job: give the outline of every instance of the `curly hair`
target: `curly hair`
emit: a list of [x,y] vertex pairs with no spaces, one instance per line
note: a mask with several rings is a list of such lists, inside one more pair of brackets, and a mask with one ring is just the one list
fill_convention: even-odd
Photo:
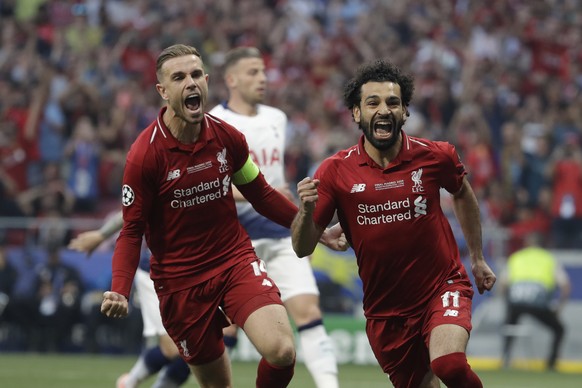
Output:
[[374,61],[364,64],[358,68],[356,75],[344,86],[344,102],[347,108],[351,110],[354,106],[359,105],[361,98],[361,86],[369,82],[393,82],[401,86],[401,95],[404,106],[407,107],[411,101],[414,89],[414,79],[412,75],[404,73],[395,65],[383,59],[379,59]]

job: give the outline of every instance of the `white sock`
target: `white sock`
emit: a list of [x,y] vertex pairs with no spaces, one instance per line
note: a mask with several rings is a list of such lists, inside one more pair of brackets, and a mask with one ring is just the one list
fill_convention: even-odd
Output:
[[317,325],[317,326],[299,331],[299,337],[303,352],[304,361],[306,366],[313,378],[318,388],[335,388],[339,387],[337,362],[335,356],[333,344],[323,325]]
[[146,365],[143,356],[140,356],[130,371],[127,378],[127,382],[128,386],[137,386],[147,378],[151,375]]
[[179,386],[176,382],[169,378],[167,376],[166,372],[166,368],[163,368],[158,374],[156,379],[153,385],[152,384],[152,388],[178,388]]

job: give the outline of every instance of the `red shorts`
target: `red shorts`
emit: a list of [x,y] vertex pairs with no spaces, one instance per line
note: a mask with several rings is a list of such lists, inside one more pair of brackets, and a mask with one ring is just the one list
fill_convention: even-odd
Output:
[[430,361],[428,349],[431,330],[437,326],[444,324],[454,324],[465,328],[469,333],[472,329],[471,318],[472,297],[474,292],[469,280],[457,280],[451,284],[445,284],[432,300],[430,300],[425,310],[414,316],[406,317],[388,317],[384,319],[368,319],[366,325],[366,332],[373,351],[384,372],[388,374],[393,385],[398,388],[405,387],[418,387],[430,369]]
[[223,273],[205,282],[188,289],[165,295],[159,296],[162,321],[168,333],[176,344],[184,360],[191,364],[204,364],[215,360],[223,354],[224,348],[222,329],[230,324],[225,315],[234,323],[242,327],[251,313],[264,306],[274,304],[282,304],[277,286],[267,275],[264,264],[256,257],[244,261],[232,267]]

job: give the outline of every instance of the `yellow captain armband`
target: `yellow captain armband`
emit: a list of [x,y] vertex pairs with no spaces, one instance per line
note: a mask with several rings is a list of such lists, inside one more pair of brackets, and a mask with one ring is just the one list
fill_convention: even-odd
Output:
[[252,160],[250,155],[242,168],[233,174],[233,183],[237,185],[247,184],[247,183],[251,182],[258,176],[260,171],[258,166]]

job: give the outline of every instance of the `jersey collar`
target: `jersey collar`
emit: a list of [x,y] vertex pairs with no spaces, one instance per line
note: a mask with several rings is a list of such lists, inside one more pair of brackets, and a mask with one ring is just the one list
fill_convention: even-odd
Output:
[[[402,147],[400,151],[394,160],[390,164],[387,169],[389,169],[404,162],[410,162],[413,158],[413,153],[409,136],[401,129],[402,139]],[[364,146],[364,142],[365,136],[362,134],[359,140],[357,148],[358,160],[359,165],[368,165],[374,167],[380,168],[376,162],[369,156],[365,150]]]
[[205,112],[201,125],[201,131],[198,140],[192,144],[184,144],[178,141],[170,132],[163,120],[163,115],[168,107],[164,107],[160,110],[154,130],[155,131],[159,130],[161,132],[163,140],[168,149],[177,149],[189,152],[195,152],[211,141],[215,137],[215,133],[210,121],[209,117]]

